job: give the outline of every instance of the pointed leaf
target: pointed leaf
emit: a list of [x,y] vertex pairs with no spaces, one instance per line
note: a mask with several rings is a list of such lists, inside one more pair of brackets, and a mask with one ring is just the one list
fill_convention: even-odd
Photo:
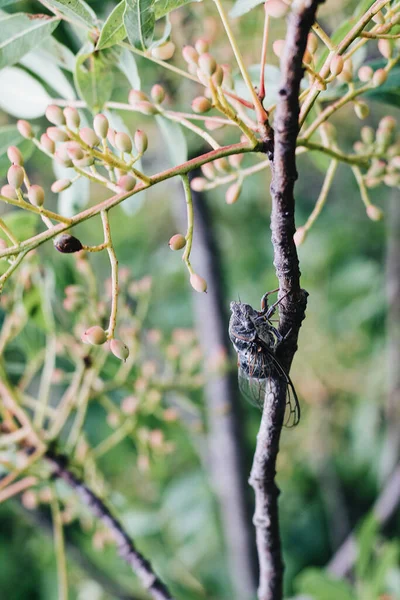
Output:
[[186,139],[184,135],[181,127],[178,123],[171,121],[160,115],[156,115],[156,120],[165,143],[168,147],[173,166],[183,163],[187,160],[188,152]]
[[68,47],[64,45],[59,42],[53,37],[48,37],[44,42],[40,44],[40,48],[43,53],[45,53],[46,57],[49,61],[63,69],[73,72],[75,68],[75,64],[76,60],[75,56]]
[[20,60],[20,64],[31,71],[54,90],[63,98],[71,100],[76,98],[74,89],[67,78],[58,66],[49,61],[47,53],[39,47],[26,55]]
[[239,17],[247,13],[260,4],[264,3],[264,0],[237,0],[230,12],[230,17],[234,18]]
[[27,119],[36,118],[44,115],[46,108],[51,102],[51,98],[42,85],[30,75],[21,69],[14,67],[6,67],[0,71],[0,88],[2,92],[0,95],[0,108],[14,117]]
[[122,0],[109,15],[102,28],[99,39],[96,46],[96,49],[100,50],[114,45],[123,40],[127,36],[124,22],[125,0]]
[[119,58],[118,66],[121,71],[125,76],[134,90],[141,90],[141,81],[134,56],[131,52],[124,48]]
[[81,50],[77,58],[74,79],[76,88],[81,99],[85,101],[90,109],[95,113],[100,112],[103,106],[110,98],[113,90],[114,76],[113,70],[115,67],[114,62],[110,60],[111,56],[107,51],[94,52],[91,44],[87,44]]
[[200,2],[203,0],[158,0],[154,6],[155,15],[156,21],[171,12],[191,2]]
[[126,9],[124,15],[124,22],[128,39],[132,45],[142,50],[147,50],[153,39],[155,23],[154,4],[154,0],[126,0]]
[[66,16],[85,25],[92,27],[96,23],[97,19],[95,12],[91,8],[84,0],[47,0],[47,3],[52,7],[56,9]]
[[39,45],[46,37],[50,36],[59,23],[59,19],[54,18],[44,15],[28,15],[21,13],[4,16],[0,19],[0,69],[15,64],[26,54],[35,47]]

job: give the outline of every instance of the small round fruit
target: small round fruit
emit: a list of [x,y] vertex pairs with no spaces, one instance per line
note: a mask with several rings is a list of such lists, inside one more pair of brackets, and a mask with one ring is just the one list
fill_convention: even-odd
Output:
[[108,120],[106,116],[102,114],[97,114],[94,118],[93,122],[93,126],[95,133],[100,137],[98,138],[105,139],[107,136],[108,131],[109,127],[109,124]]
[[159,46],[152,49],[151,53],[154,58],[161,60],[168,60],[172,58],[174,54],[175,50],[175,44],[171,41],[167,41],[167,42]]
[[115,142],[116,148],[122,152],[127,153],[131,153],[133,148],[131,139],[130,139],[129,135],[124,132],[117,132],[115,135]]
[[7,154],[8,158],[12,164],[22,166],[24,162],[22,153],[21,152],[16,146],[10,146],[7,150]]
[[190,283],[194,290],[200,293],[203,293],[207,291],[207,283],[204,278],[203,278],[195,273],[192,273],[190,277]]
[[80,124],[80,117],[78,112],[76,108],[74,107],[66,107],[63,112],[66,120],[66,124],[70,129],[74,129],[74,130],[78,128]]
[[121,341],[117,339],[112,339],[110,342],[110,349],[111,351],[116,357],[125,362],[129,355],[129,348]]
[[133,190],[135,186],[136,182],[136,178],[130,175],[122,175],[118,180],[117,184],[119,188],[123,191],[128,192]]
[[86,144],[90,147],[92,147],[96,146],[100,144],[100,140],[98,136],[96,134],[94,130],[88,127],[83,127],[85,128],[80,129],[79,134],[80,137],[83,141]]
[[78,252],[83,249],[82,243],[75,237],[68,234],[62,234],[54,239],[54,245],[57,250],[62,253],[74,253]]
[[65,116],[62,109],[59,106],[55,105],[49,105],[45,111],[45,115],[49,122],[53,123],[55,125],[64,125],[66,121]]
[[182,249],[186,246],[186,241],[185,237],[181,234],[176,234],[170,238],[169,243],[171,250],[177,251]]
[[86,330],[82,336],[82,341],[89,344],[96,345],[100,345],[104,344],[107,340],[107,335],[103,328],[97,325],[95,325]]
[[134,144],[138,153],[141,154],[145,154],[143,153],[147,150],[148,144],[148,138],[145,132],[141,130],[138,129],[135,133],[134,138]]
[[44,190],[41,186],[37,185],[31,185],[28,191],[28,198],[32,205],[39,207],[41,207],[44,203],[45,195]]
[[18,189],[20,188],[24,181],[24,170],[21,166],[17,165],[12,165],[8,170],[7,175],[7,179],[9,184],[15,188]]
[[203,96],[200,96],[195,98],[192,102],[192,109],[195,113],[199,113],[199,114],[208,112],[212,107],[210,100]]
[[242,185],[238,182],[235,182],[237,183],[232,184],[228,189],[225,197],[226,203],[230,205],[235,203],[238,199],[240,195]]

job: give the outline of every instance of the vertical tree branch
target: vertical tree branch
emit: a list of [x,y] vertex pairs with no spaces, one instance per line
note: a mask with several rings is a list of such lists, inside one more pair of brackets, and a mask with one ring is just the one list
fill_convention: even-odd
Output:
[[[280,345],[277,351],[277,358],[288,373],[297,345],[298,333],[305,314],[307,293],[300,288],[300,271],[296,247],[293,240],[295,229],[294,208],[294,185],[297,178],[295,154],[298,131],[300,82],[303,76],[302,59],[306,46],[308,33],[314,22],[316,10],[321,0],[299,0],[294,4],[289,18],[285,48],[281,63],[281,80],[274,124],[274,139],[264,139],[265,149],[271,161],[272,179],[271,187],[272,205],[271,224],[274,264],[279,282],[280,314],[280,332],[283,336],[288,335],[288,339]],[[255,492],[255,511],[254,520],[260,568],[260,577],[258,593],[259,600],[281,600],[283,592],[283,565],[279,532],[278,501],[279,490],[275,482],[276,461],[285,411],[287,383],[276,374],[271,376],[266,395],[250,480]]]

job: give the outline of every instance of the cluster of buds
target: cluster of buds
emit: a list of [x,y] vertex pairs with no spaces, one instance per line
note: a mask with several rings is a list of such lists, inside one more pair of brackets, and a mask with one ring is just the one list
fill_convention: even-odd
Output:
[[33,205],[39,208],[43,206],[45,198],[45,192],[41,186],[34,184],[32,185],[27,177],[24,167],[24,162],[22,154],[18,148],[14,146],[10,146],[7,151],[7,155],[11,163],[7,173],[7,178],[8,184],[1,187],[1,195],[9,199],[22,201],[27,200]]
[[166,97],[166,93],[163,87],[159,84],[155,84],[150,91],[150,97],[144,92],[140,90],[131,89],[128,96],[128,102],[135,110],[145,115],[152,116],[160,113],[160,107]]
[[370,127],[363,127],[361,131],[361,141],[356,142],[354,146],[355,151],[359,154],[372,154],[376,157],[372,159],[370,167],[364,177],[365,183],[370,189],[383,183],[390,187],[400,187],[400,137],[395,135],[396,121],[392,116],[385,116],[380,122],[376,132]]
[[221,158],[206,164],[201,167],[204,177],[197,177],[191,180],[191,185],[192,189],[198,192],[208,190],[227,183],[231,183],[226,192],[225,199],[227,204],[234,204],[239,198],[242,187],[242,180],[240,174],[240,168],[243,158],[243,154],[232,155],[227,158]]

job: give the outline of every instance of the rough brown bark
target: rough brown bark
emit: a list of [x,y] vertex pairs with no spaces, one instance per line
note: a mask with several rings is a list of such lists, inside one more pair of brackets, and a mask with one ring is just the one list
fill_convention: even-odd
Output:
[[[303,76],[302,59],[306,46],[308,33],[314,21],[317,8],[321,0],[305,0],[296,3],[289,17],[284,54],[281,61],[281,80],[274,124],[274,134],[265,140],[265,149],[271,161],[272,180],[271,189],[272,203],[271,226],[275,268],[279,283],[280,313],[280,333],[289,337],[277,349],[277,358],[288,373],[297,347],[298,332],[305,315],[307,294],[300,286],[300,271],[297,253],[293,238],[295,231],[295,213],[294,186],[297,176],[295,154],[298,133],[299,99],[300,82]],[[287,385],[281,378],[272,376],[266,395],[250,480],[255,492],[256,503],[254,519],[260,568],[258,595],[259,600],[281,600],[283,593],[283,565],[279,529],[278,500],[279,490],[275,482],[276,462],[285,410]]]

